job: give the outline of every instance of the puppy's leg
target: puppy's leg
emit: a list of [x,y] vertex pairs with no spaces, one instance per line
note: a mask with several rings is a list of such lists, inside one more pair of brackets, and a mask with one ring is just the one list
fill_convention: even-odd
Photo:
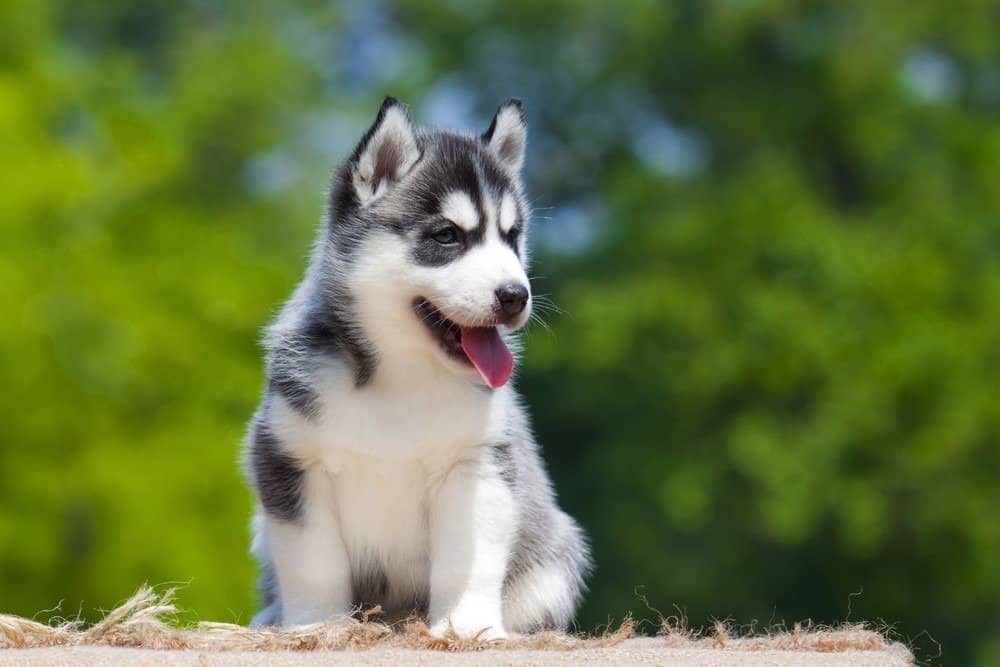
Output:
[[293,521],[282,520],[267,514],[266,525],[270,554],[277,578],[282,610],[282,625],[287,627],[322,621],[349,614],[352,609],[352,597],[350,567],[347,552],[342,540],[333,497],[332,480],[321,466],[316,465],[304,471],[301,514]]
[[430,507],[431,557],[429,618],[432,633],[441,636],[450,627],[463,636],[478,636],[485,639],[506,637],[502,615],[502,590],[515,532],[516,515],[512,493],[490,464],[483,460],[457,465],[450,471],[432,497]]

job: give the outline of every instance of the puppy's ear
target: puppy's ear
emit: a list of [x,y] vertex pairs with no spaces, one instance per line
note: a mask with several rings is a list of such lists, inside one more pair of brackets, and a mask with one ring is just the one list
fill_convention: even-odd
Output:
[[352,157],[352,184],[362,206],[370,204],[400,180],[414,165],[420,156],[412,125],[404,106],[393,97],[386,97],[373,124],[357,146]]
[[504,166],[510,171],[515,174],[519,173],[523,164],[526,144],[526,125],[521,99],[511,98],[502,104],[498,109],[487,131],[481,136],[482,140]]

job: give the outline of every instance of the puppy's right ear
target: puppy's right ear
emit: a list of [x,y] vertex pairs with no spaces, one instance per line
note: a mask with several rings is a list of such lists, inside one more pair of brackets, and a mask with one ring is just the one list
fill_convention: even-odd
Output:
[[420,155],[413,129],[404,106],[393,97],[386,97],[373,124],[357,146],[351,158],[352,172],[352,185],[362,206],[370,204],[381,196],[404,176],[413,167]]

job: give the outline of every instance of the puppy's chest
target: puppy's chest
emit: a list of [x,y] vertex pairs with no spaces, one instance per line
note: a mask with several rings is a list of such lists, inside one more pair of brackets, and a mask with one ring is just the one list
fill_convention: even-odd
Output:
[[320,450],[344,450],[389,459],[410,460],[449,450],[478,445],[491,440],[498,426],[493,403],[480,389],[457,386],[453,383],[426,383],[417,387],[374,387],[358,390],[339,387],[324,394],[322,417],[315,434]]
[[413,604],[428,587],[430,543],[428,509],[432,487],[430,476],[422,466],[415,463],[394,463],[390,465],[370,458],[346,455],[334,478],[335,498],[342,537],[350,560],[356,595],[374,598],[368,601],[402,608]]
[[431,492],[429,475],[422,466],[414,462],[387,462],[367,457],[345,454],[334,470],[335,499],[344,540],[350,550],[357,552],[369,550],[397,558],[407,557],[423,550],[426,543],[428,507]]

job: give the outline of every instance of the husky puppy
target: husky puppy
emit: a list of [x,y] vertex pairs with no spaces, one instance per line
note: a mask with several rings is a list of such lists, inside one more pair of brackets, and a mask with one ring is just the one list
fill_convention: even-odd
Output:
[[266,334],[267,389],[250,425],[245,450],[246,471],[257,500],[252,551],[261,562],[263,607],[251,624],[295,626],[347,615],[361,606],[379,604],[389,613],[425,613],[432,632],[496,638],[511,633],[565,627],[572,621],[590,563],[586,540],[577,524],[560,510],[520,400],[509,382],[514,362],[510,347],[532,308],[525,239],[529,213],[520,178],[527,132],[519,99],[504,103],[482,136],[414,129],[402,104],[387,97],[370,129],[333,179],[328,208],[305,276]]

